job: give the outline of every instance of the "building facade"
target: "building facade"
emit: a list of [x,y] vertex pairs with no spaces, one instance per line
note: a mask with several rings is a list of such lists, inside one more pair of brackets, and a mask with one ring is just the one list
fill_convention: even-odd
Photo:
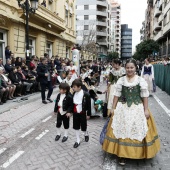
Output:
[[[77,42],[80,46],[84,48],[84,52],[91,49],[87,48],[86,48],[88,44],[92,43],[96,44],[96,48],[97,50],[96,54],[91,54],[99,58],[106,57],[110,49],[110,43],[111,39],[110,37],[111,33],[110,28],[110,6],[107,0],[77,0],[76,3],[76,11],[77,19],[76,17]],[[96,59],[92,56],[89,56],[89,59]]]
[[118,3],[114,1],[116,0],[110,0],[111,6],[111,50],[119,53],[119,58],[121,54],[121,5]]
[[160,50],[159,52],[155,52],[156,54],[157,55],[161,57],[169,57],[170,55],[170,1],[168,0],[148,0],[148,4],[147,11],[148,11],[147,16],[145,22],[147,23],[146,28],[146,35],[147,39],[153,39],[159,43],[160,45]]
[[145,30],[144,39],[153,39],[154,34],[153,31],[154,15],[154,7],[153,3],[154,4],[153,0],[147,0],[147,8],[145,12]]
[[[44,53],[48,53],[50,57],[53,55],[58,55],[61,57],[71,57],[71,50],[76,41],[75,20],[75,0],[64,0],[60,1],[56,0],[46,0],[46,5],[42,5],[43,0],[39,0],[39,4],[35,14],[29,14],[29,51],[30,55],[36,55],[41,58],[44,54]],[[5,59],[5,48],[8,44],[10,46],[10,50],[13,52],[15,57],[25,57],[25,45],[26,47],[25,40],[25,16],[22,9],[18,7],[17,0],[8,0],[4,1],[0,1],[0,57]]]
[[153,1],[154,11],[154,18],[153,31],[154,35],[153,39],[159,43],[160,45],[160,51],[158,53],[159,56],[164,57],[169,57],[170,55],[170,1],[168,0],[155,0]]
[[132,56],[132,30],[130,27],[129,29],[127,24],[123,24],[122,26],[121,24],[121,58],[124,59],[131,58]]

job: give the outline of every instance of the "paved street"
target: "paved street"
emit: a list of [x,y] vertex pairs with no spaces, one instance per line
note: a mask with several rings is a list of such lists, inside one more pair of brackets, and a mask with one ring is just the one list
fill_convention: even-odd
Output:
[[[99,143],[99,136],[105,120],[104,118],[94,118],[88,121],[88,128],[90,136],[90,141],[87,143],[85,142],[82,133],[80,146],[76,149],[72,148],[75,141],[75,134],[72,128],[72,117],[71,120],[71,124],[69,132],[69,138],[66,143],[62,143],[61,140],[57,142],[53,141],[56,135],[55,121],[56,123],[56,117],[53,112],[54,103],[50,103],[44,106],[41,102],[39,93],[29,97],[27,102],[17,103],[13,106],[13,109],[7,108],[7,106],[0,106],[4,110],[8,110],[0,115],[0,169],[15,170],[67,170],[138,170],[170,170],[170,138],[169,134],[170,126],[170,96],[158,89],[158,91],[154,97],[150,97],[149,102],[150,108],[155,118],[161,141],[161,150],[154,159],[148,160],[127,160],[126,166],[122,167],[117,164],[117,159],[115,156],[107,154],[103,152]],[[56,88],[51,99],[55,99],[58,90]],[[106,89],[105,85],[101,85],[100,88],[102,90]],[[104,99],[104,94],[99,97]],[[31,103],[30,98],[34,98]]]

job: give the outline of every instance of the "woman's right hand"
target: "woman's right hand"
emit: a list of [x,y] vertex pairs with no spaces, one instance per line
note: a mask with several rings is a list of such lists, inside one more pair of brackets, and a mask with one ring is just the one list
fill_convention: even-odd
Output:
[[149,119],[150,115],[148,109],[144,111],[146,119]]

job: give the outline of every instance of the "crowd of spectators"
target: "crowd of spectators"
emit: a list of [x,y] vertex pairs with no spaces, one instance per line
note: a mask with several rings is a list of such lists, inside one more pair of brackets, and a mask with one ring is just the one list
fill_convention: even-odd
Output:
[[[58,74],[62,79],[66,78],[64,76],[66,71],[70,68],[74,67],[73,63],[70,59],[66,58],[61,58],[58,56],[53,56],[50,58],[45,52],[44,57],[39,58],[36,56],[32,56],[31,59],[29,66],[26,65],[26,61],[25,58],[18,57],[14,58],[15,57],[10,57],[6,58],[6,64],[2,64],[5,63],[1,57],[0,60],[0,105],[7,102],[8,100],[12,100],[16,98],[17,97],[23,96],[36,92],[41,91],[40,83],[38,79],[37,68],[37,66],[42,62],[43,58],[47,58],[48,62],[48,66],[50,69],[52,86],[55,87],[59,82],[57,78]],[[96,71],[98,71],[97,62],[94,66],[92,63],[86,61],[82,61],[80,65],[81,70],[83,67],[86,71],[87,70],[93,65],[94,69],[96,68]]]

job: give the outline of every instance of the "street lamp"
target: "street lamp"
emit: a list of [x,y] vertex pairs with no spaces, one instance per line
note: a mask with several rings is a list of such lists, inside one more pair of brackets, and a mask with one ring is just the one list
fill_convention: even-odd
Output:
[[35,14],[36,11],[38,7],[38,0],[30,0],[30,2],[29,4],[29,0],[17,0],[18,2],[18,6],[23,9],[23,10],[26,15],[25,31],[25,35],[26,47],[26,63],[29,67],[30,58],[29,53],[29,13],[31,13]]

